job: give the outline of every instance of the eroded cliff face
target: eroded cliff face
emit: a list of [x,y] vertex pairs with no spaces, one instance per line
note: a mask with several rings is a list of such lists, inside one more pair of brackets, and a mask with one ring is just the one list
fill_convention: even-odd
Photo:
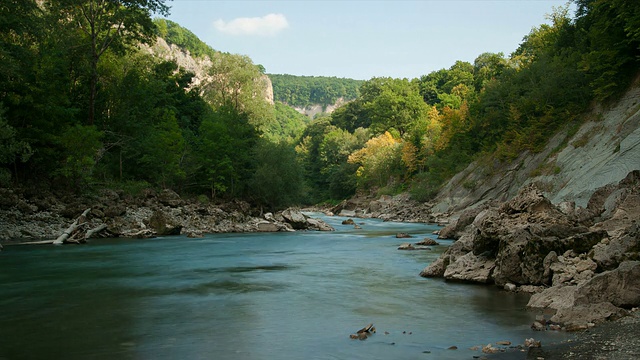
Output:
[[[142,47],[155,56],[166,60],[175,61],[179,67],[195,74],[192,82],[192,86],[197,86],[203,83],[208,78],[208,69],[212,66],[212,62],[207,56],[196,58],[193,57],[188,50],[184,50],[173,44],[169,44],[162,38],[158,37],[156,43],[151,47],[144,45]],[[263,74],[258,81],[264,88],[265,99],[271,104],[274,104],[274,99],[272,83],[268,76]]]
[[436,213],[447,213],[456,214],[465,209],[482,206],[493,201],[503,202],[515,196],[523,187],[534,183],[554,205],[561,202],[574,202],[577,207],[584,207],[595,190],[606,185],[620,182],[630,171],[640,169],[640,87],[636,80],[636,86],[627,92],[618,102],[607,108],[597,108],[587,115],[589,118],[573,136],[566,130],[555,135],[543,151],[537,154],[525,153],[509,164],[501,164],[496,161],[479,160],[471,164],[447,183],[437,196],[432,211]]
[[303,108],[301,107],[294,107],[294,109],[300,113],[309,117],[313,119],[316,115],[321,114],[330,114],[334,111],[339,107],[343,105],[348,102],[342,97],[341,97],[336,100],[336,103],[325,106],[318,104],[311,105]]

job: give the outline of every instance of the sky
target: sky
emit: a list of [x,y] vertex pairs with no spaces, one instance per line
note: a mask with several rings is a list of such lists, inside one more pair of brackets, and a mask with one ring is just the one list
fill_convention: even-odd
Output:
[[190,30],[215,50],[249,56],[254,63],[264,65],[267,73],[315,76],[332,76],[364,80],[374,77],[416,78],[437,70],[450,67],[458,60],[473,62],[476,57],[484,52],[503,53],[507,56],[515,50],[532,28],[548,22],[545,15],[552,12],[553,8],[566,5],[567,0],[414,0],[410,1],[394,0],[367,1],[363,0],[342,1],[332,0],[315,1],[295,0],[277,1],[257,0],[250,1],[208,0],[174,0],[167,3],[172,7],[169,19]]

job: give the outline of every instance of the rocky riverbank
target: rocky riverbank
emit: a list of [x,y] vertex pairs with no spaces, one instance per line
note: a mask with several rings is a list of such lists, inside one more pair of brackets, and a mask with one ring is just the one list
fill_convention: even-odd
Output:
[[0,241],[6,243],[54,239],[63,233],[75,219],[87,209],[91,209],[82,225],[86,230],[104,228],[94,236],[101,237],[125,237],[134,238],[184,234],[195,238],[207,233],[249,232],[265,232],[307,230],[332,231],[332,227],[320,220],[310,218],[297,209],[288,209],[277,214],[267,213],[261,214],[244,202],[235,201],[218,204],[184,199],[171,190],[165,190],[158,193],[152,190],[145,190],[138,196],[128,196],[121,191],[103,190],[95,196],[75,197],[71,195],[56,195],[46,192],[19,192],[7,189],[0,189]]
[[552,203],[534,184],[527,185],[514,197],[504,202],[490,201],[456,214],[437,214],[430,203],[418,204],[403,196],[386,196],[373,200],[362,197],[351,199],[334,208],[329,212],[347,216],[374,217],[386,220],[430,222],[446,225],[439,233],[439,238],[456,240],[440,257],[421,272],[423,277],[440,277],[450,281],[461,281],[496,285],[508,291],[532,293],[528,308],[538,314],[537,320],[532,326],[533,331],[580,331],[576,342],[546,346],[525,355],[513,353],[500,355],[507,359],[537,358],[552,359],[636,359],[640,350],[640,343],[626,332],[636,334],[640,326],[637,310],[640,299],[640,170],[633,170],[619,183],[603,186],[594,191],[585,207],[578,206],[573,202]]
[[504,203],[467,211],[459,219],[442,230],[439,237],[458,239],[440,258],[422,271],[421,275],[427,277],[443,277],[447,280],[492,283],[511,291],[524,291],[534,293],[527,307],[539,311],[541,318],[532,326],[537,330],[557,329],[584,330],[600,323],[627,315],[630,309],[640,306],[640,223],[640,171],[633,171],[616,185],[609,185],[595,191],[586,208],[577,207],[572,203],[553,204],[533,185],[525,187],[516,197]]

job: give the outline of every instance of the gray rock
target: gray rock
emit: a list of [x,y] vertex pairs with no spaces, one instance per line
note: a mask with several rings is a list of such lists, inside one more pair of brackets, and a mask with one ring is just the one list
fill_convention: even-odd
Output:
[[307,217],[298,209],[289,208],[283,211],[282,210],[282,215],[285,221],[291,225],[294,229],[298,230],[307,229],[308,227]]
[[425,238],[421,241],[416,243],[416,245],[433,246],[439,245],[440,244],[436,241],[430,238]]
[[604,239],[593,247],[590,254],[600,270],[608,270],[615,269],[621,262],[630,258],[640,258],[639,254],[640,250],[640,226],[637,224],[633,224],[614,236]]
[[276,232],[280,231],[281,227],[276,224],[277,223],[270,222],[266,220],[261,220],[263,221],[258,222],[257,227],[258,231],[261,232]]
[[335,229],[330,225],[323,221],[319,219],[311,218],[307,218],[308,229],[310,230],[323,231],[335,231]]
[[495,261],[486,257],[474,255],[471,251],[465,255],[458,258],[452,263],[447,266],[443,276],[448,280],[466,281],[470,282],[487,283],[492,282],[491,274],[495,266]]
[[417,249],[412,245],[414,244],[408,243],[403,243],[399,245],[398,250],[413,250]]
[[174,191],[170,189],[163,189],[158,196],[158,201],[162,204],[166,206],[175,207],[182,206],[183,202],[179,195]]
[[575,304],[580,305],[607,302],[619,307],[630,308],[640,306],[640,261],[624,261],[617,269],[605,272],[597,275],[577,289],[575,297]]
[[449,257],[439,257],[437,260],[430,264],[424,269],[421,271],[420,276],[428,278],[435,277],[443,277],[447,266],[449,263]]

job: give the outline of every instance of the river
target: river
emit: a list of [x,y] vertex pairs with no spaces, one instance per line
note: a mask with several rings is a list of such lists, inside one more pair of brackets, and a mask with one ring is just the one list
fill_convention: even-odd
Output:
[[[443,245],[420,251],[398,251],[397,245],[431,236],[436,227],[431,225],[384,222],[373,219],[357,220],[362,229],[340,224],[344,218],[321,216],[338,231],[246,234],[211,234],[197,240],[180,236],[141,240],[123,239],[100,239],[83,246],[8,246],[0,255],[0,359],[396,359],[469,359],[482,353],[469,347],[506,340],[519,344],[531,336],[544,341],[560,341],[564,335],[560,333],[534,333],[529,327],[535,315],[523,310],[528,296],[503,292],[492,286],[460,284],[418,277],[419,272],[452,242],[439,240]],[[373,322],[378,332],[366,340],[351,340],[348,335]],[[409,232],[415,239],[396,239],[396,232]]]

